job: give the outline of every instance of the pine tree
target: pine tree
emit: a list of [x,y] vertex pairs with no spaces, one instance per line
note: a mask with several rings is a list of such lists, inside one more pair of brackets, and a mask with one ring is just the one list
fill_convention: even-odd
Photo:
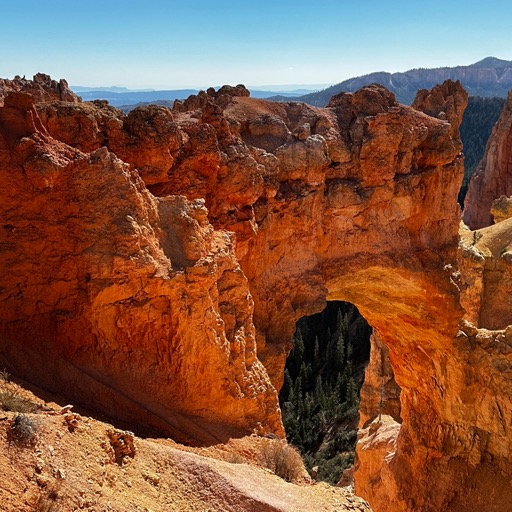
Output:
[[294,336],[292,354],[296,369],[299,369],[303,360],[304,353],[305,349],[304,341],[300,329],[297,330]]
[[337,313],[336,325],[336,329],[339,333],[341,330],[345,330],[343,328],[343,316],[341,307],[339,307]]
[[345,332],[348,332],[349,326],[349,315],[347,311],[343,316],[343,321],[342,325]]
[[337,341],[336,350],[336,366],[337,371],[341,371],[345,362],[345,343],[344,334],[342,330],[340,330]]
[[289,402],[293,404],[296,404],[296,399],[294,386],[292,386],[289,391],[288,396],[287,402]]
[[280,392],[280,396],[282,397],[282,401],[286,402],[287,401],[289,400],[290,393],[292,390],[293,386],[293,382],[289,372],[288,368],[285,368],[284,376],[283,385]]
[[310,363],[306,363],[305,361],[302,361],[300,368],[299,375],[300,380],[301,378],[302,387],[303,391],[307,391],[307,390],[311,389],[312,368],[311,367]]
[[336,401],[340,402],[344,401],[346,394],[347,384],[348,378],[345,370],[338,374],[336,384],[334,390],[334,394],[336,397]]
[[294,387],[294,402],[297,412],[298,416],[302,415],[303,411],[303,394],[302,381],[301,377],[297,377]]
[[350,339],[349,338],[346,349],[346,361],[351,361],[352,359],[353,349],[353,345]]
[[321,374],[318,374],[317,376],[314,395],[316,404],[320,410],[325,408],[325,394],[324,392],[322,378]]
[[346,398],[346,402],[347,402],[349,409],[358,405],[358,391],[353,377],[349,377],[348,382],[347,380]]
[[315,337],[314,354],[313,367],[316,371],[320,370],[323,365],[322,364],[321,358],[320,347],[319,343],[318,336]]

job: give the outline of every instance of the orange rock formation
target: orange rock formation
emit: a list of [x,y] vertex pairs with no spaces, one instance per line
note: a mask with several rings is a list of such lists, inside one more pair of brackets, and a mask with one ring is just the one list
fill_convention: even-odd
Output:
[[[461,297],[477,317],[482,304],[471,294],[474,266],[466,265],[471,277],[460,275],[457,260],[459,212],[456,199],[463,172],[458,126],[468,97],[458,82],[420,92],[412,108],[398,104],[391,93],[377,85],[334,97],[326,109],[291,103],[280,104],[251,99],[243,86],[210,89],[169,109],[154,106],[137,108],[127,116],[102,102],[82,103],[61,86],[56,98],[52,81],[45,86],[49,97],[34,96],[24,80],[3,83],[5,103],[0,112],[0,169],[5,191],[1,212],[0,364],[46,387],[63,390],[79,402],[192,441],[209,442],[252,431],[283,435],[276,395],[296,319],[321,310],[327,300],[349,300],[359,308],[389,352],[390,365],[380,376],[393,374],[400,389],[400,402],[383,410],[376,399],[379,379],[368,379],[370,405],[364,406],[367,435],[379,435],[378,447],[362,439],[355,487],[377,510],[411,511],[470,510],[491,487],[504,512],[505,474],[511,470],[508,429],[512,412],[507,394],[505,334],[495,331],[483,336],[462,320]],[[401,424],[377,420],[381,412],[401,416]],[[384,360],[388,357],[381,349],[372,351]]]
[[[1,303],[2,363],[13,371],[54,390],[64,390],[73,399],[122,418],[155,427],[184,440],[213,441],[240,431],[258,429],[283,435],[275,391],[256,355],[252,302],[246,279],[233,252],[234,238],[229,232],[215,231],[208,220],[203,199],[189,200],[182,196],[156,197],[149,193],[136,168],[124,162],[103,145],[103,128],[113,143],[126,146],[126,154],[138,159],[137,112],[125,119],[108,107],[67,102],[34,104],[32,96],[18,92],[8,94],[0,114],[0,168],[6,191],[2,202]],[[166,109],[148,109],[146,137],[157,143],[156,134],[171,115]],[[158,166],[169,152],[169,136],[162,141],[164,155],[147,161]],[[70,143],[74,139],[76,148],[59,141],[59,137]]]

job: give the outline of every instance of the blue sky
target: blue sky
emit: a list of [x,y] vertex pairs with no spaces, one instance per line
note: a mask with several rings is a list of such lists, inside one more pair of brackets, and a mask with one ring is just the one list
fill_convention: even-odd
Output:
[[143,2],[112,0],[65,1],[45,0],[3,0],[1,4],[0,57],[0,77],[11,78],[17,74],[30,77],[37,72],[47,73],[56,78],[66,78],[71,85],[122,85],[132,88],[154,88],[203,87],[242,83],[249,85],[277,84],[336,83],[348,78],[376,71],[403,71],[416,67],[434,67],[473,63],[489,55],[512,61],[512,1],[504,0],[482,2],[455,0],[419,2],[412,0],[311,0],[237,1],[217,0],[147,0]]

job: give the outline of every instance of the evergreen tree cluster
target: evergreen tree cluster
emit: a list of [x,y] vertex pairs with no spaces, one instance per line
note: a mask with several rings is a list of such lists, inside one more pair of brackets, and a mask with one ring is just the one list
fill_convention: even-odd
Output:
[[343,470],[353,464],[358,422],[359,392],[364,376],[364,368],[369,358],[371,328],[353,305],[342,302],[330,302],[322,313],[298,320],[293,340],[293,347],[286,364],[283,386],[280,393],[280,400],[287,439],[300,450],[309,470],[318,465],[318,478],[333,483],[338,481]]
[[470,179],[474,173],[485,152],[486,145],[494,125],[497,121],[504,105],[505,99],[497,97],[487,97],[471,96],[468,101],[468,105],[462,119],[460,130],[461,139],[463,144],[463,152],[465,157],[464,164],[464,176],[463,181],[458,198],[459,204],[463,206],[464,199],[467,193]]

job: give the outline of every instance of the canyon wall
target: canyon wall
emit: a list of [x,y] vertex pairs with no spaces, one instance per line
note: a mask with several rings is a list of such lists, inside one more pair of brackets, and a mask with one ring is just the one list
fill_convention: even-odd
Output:
[[[459,83],[449,82],[419,94],[412,107],[401,106],[385,88],[376,85],[332,98],[327,108],[250,99],[244,86],[210,89],[168,109],[156,106],[138,107],[127,116],[103,102],[83,103],[65,88],[41,74],[35,81],[3,81],[0,114],[0,170],[5,190],[1,207],[0,364],[31,381],[60,392],[78,402],[190,442],[211,443],[249,432],[284,435],[276,396],[296,319],[320,311],[328,299],[353,302],[373,327],[380,341],[372,356],[390,359],[379,380],[391,373],[400,389],[400,406],[393,387],[393,403],[383,410],[375,399],[379,378],[368,379],[367,404],[363,406],[367,431],[360,444],[355,488],[378,511],[473,510],[489,489],[497,495],[495,511],[507,511],[505,476],[511,467],[507,453],[510,406],[504,331],[490,331],[484,335],[464,321],[462,303],[475,318],[482,307],[471,286],[478,285],[477,257],[463,260],[458,249],[459,208],[456,199],[462,176],[462,159],[458,128],[468,98]],[[39,96],[32,91],[36,85],[46,92]]]
[[[34,96],[18,90],[7,95],[0,113],[0,170],[3,182],[1,246],[1,365],[35,383],[65,395],[75,401],[140,425],[148,425],[184,441],[214,442],[249,431],[283,433],[276,394],[256,353],[251,297],[247,281],[234,254],[234,237],[230,232],[216,231],[208,221],[204,200],[173,196],[158,198],[149,193],[137,170],[104,147],[99,126],[111,130],[113,143],[125,145],[127,153],[139,158],[137,131],[137,113],[126,120],[105,105],[86,105],[79,102],[34,103]],[[173,117],[166,109],[158,109],[155,116],[150,108],[143,136],[157,144],[150,125],[153,119],[155,131],[163,126],[162,157],[147,158],[148,165],[167,160],[176,126],[161,125]],[[76,148],[57,140],[74,141]]]

